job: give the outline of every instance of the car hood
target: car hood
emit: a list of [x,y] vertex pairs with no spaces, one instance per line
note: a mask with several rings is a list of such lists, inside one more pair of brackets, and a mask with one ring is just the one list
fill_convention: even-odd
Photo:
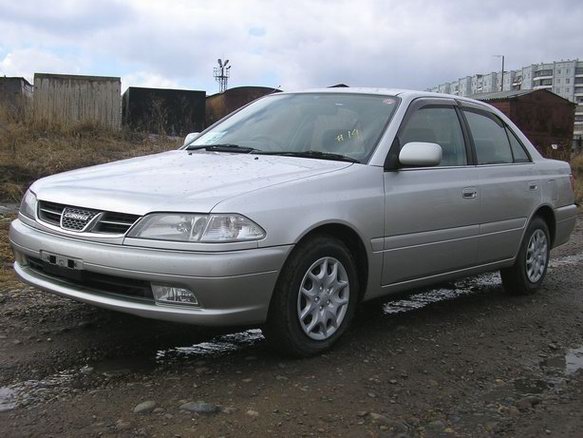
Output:
[[31,188],[37,195],[38,199],[82,207],[140,215],[157,211],[210,212],[215,205],[223,200],[266,187],[338,170],[350,166],[347,162],[279,156],[236,154],[204,151],[190,152],[179,150],[84,168],[55,175],[37,181]]

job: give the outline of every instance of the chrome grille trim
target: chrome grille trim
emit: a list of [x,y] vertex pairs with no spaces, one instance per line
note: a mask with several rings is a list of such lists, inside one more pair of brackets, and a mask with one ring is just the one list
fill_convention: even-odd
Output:
[[46,208],[42,208],[41,210],[46,213],[52,214],[60,216],[62,212],[62,209],[61,211],[53,210]]
[[86,231],[95,221],[101,215],[97,211],[72,207],[66,207],[61,214],[60,224],[61,228],[72,231],[81,232]]
[[62,212],[66,206],[61,204],[54,203],[43,201],[39,201],[38,213],[38,217],[41,221],[49,223],[56,226],[60,227],[60,223],[61,217]]
[[105,220],[101,220],[100,223],[103,224],[107,224],[118,225],[125,226],[128,224],[124,222],[109,221]]
[[[77,233],[88,233],[106,235],[124,235],[136,222],[141,216],[116,212],[102,211],[80,207],[61,204],[45,201],[39,201],[38,206],[37,214],[39,222],[57,227],[65,231],[69,231]],[[70,217],[64,217],[65,213],[70,213]]]

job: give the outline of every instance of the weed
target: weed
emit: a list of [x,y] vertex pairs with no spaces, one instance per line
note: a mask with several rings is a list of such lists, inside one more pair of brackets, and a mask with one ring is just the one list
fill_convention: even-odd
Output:
[[179,146],[178,140],[164,136],[151,136],[107,129],[90,123],[84,123],[68,126],[33,121],[26,118],[19,120],[8,117],[1,118],[3,114],[0,110],[0,201],[10,201],[17,202],[28,187],[36,179],[53,174],[82,167],[174,149]]

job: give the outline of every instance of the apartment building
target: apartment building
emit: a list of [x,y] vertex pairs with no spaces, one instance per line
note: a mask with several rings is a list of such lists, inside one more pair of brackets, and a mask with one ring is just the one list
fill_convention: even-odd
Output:
[[428,90],[434,92],[465,96],[502,91],[521,90],[534,89],[532,90],[546,89],[576,104],[573,138],[574,146],[581,148],[583,141],[583,61],[577,60],[564,60],[547,63],[533,64],[516,70],[504,71],[504,75],[500,72],[493,72],[486,74],[477,74],[439,85]]

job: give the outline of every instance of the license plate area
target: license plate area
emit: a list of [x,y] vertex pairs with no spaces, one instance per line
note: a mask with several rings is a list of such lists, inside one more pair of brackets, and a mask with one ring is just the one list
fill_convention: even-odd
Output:
[[83,270],[83,262],[81,259],[73,258],[45,251],[40,251],[41,259],[50,265],[57,266],[61,268],[64,268],[76,270]]
[[83,261],[80,259],[74,258],[66,256],[45,251],[41,251],[40,253],[43,264],[43,270],[48,273],[75,279],[82,279]]

